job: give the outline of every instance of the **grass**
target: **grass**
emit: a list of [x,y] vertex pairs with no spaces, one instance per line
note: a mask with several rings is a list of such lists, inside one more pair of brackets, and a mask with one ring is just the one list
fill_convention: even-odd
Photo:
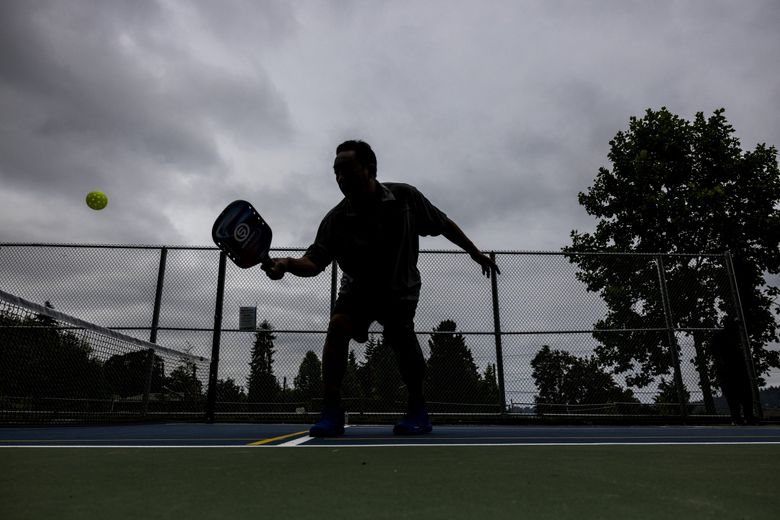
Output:
[[147,449],[35,449],[7,448],[0,450],[0,515],[4,520],[47,518],[68,519],[275,518],[458,519],[534,518],[538,519],[749,518],[775,518],[780,507],[778,463],[780,447],[755,445],[713,446],[550,446],[329,448]]

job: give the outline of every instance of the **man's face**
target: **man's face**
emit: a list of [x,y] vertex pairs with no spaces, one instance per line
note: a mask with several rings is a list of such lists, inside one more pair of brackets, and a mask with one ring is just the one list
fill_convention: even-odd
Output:
[[359,200],[366,197],[372,193],[373,189],[373,177],[368,168],[364,166],[357,160],[355,151],[344,151],[338,153],[334,161],[334,173],[340,189],[346,198],[350,200]]

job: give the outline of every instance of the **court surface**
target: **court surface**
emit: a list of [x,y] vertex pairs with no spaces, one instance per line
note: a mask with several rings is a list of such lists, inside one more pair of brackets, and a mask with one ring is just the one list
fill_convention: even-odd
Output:
[[89,426],[0,427],[0,446],[31,447],[81,446],[86,447],[281,447],[414,446],[586,445],[691,444],[780,444],[780,426],[741,427],[733,426],[636,426],[626,427],[604,426],[490,426],[436,425],[433,434],[405,437],[393,436],[391,425],[349,425],[343,437],[319,439],[308,436],[308,424],[178,423],[148,424]]
[[575,519],[742,518],[775,520],[779,506],[780,427],[688,426],[493,426],[435,425],[434,434],[415,437],[394,437],[391,425],[351,425],[342,438],[312,439],[305,424],[208,424],[176,423],[91,426],[0,427],[0,519],[31,519],[198,519],[229,518],[233,520],[265,518],[456,519]]

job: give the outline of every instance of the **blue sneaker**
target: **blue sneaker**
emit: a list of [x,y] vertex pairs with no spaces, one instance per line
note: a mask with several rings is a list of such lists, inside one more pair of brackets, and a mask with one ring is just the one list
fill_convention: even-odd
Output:
[[415,435],[431,433],[432,431],[432,424],[430,418],[426,409],[423,407],[418,409],[408,411],[401,421],[394,426],[393,433],[396,435]]
[[309,431],[309,435],[313,437],[334,437],[344,434],[344,410],[338,407],[325,407],[322,411],[319,421],[312,426]]

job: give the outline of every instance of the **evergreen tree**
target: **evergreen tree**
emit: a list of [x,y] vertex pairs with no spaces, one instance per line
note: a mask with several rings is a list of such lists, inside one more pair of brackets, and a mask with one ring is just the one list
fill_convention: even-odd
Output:
[[499,391],[497,373],[495,364],[488,364],[480,380],[479,387],[480,402],[487,404],[499,404]]
[[434,329],[428,344],[430,348],[430,357],[427,362],[426,395],[428,400],[453,403],[472,403],[480,401],[480,377],[470,349],[466,344],[464,336],[456,332],[457,326],[453,320],[444,320]]
[[358,373],[359,369],[354,350],[349,351],[347,366],[342,386],[342,397],[347,398],[359,398],[363,395]]
[[273,328],[268,321],[264,320],[254,334],[255,338],[250,361],[250,373],[247,381],[248,393],[248,400],[255,402],[272,402],[278,399],[281,393],[281,388],[273,370],[274,341],[276,337],[273,333]]
[[297,399],[306,400],[316,399],[322,397],[323,390],[322,371],[322,365],[318,356],[312,351],[308,351],[305,355],[302,361],[297,375],[294,380]]
[[395,402],[405,399],[402,380],[392,348],[385,342],[383,337],[375,338],[372,334],[366,346],[366,360],[358,370],[358,378],[361,383],[363,395],[377,402],[384,408],[392,408]]

